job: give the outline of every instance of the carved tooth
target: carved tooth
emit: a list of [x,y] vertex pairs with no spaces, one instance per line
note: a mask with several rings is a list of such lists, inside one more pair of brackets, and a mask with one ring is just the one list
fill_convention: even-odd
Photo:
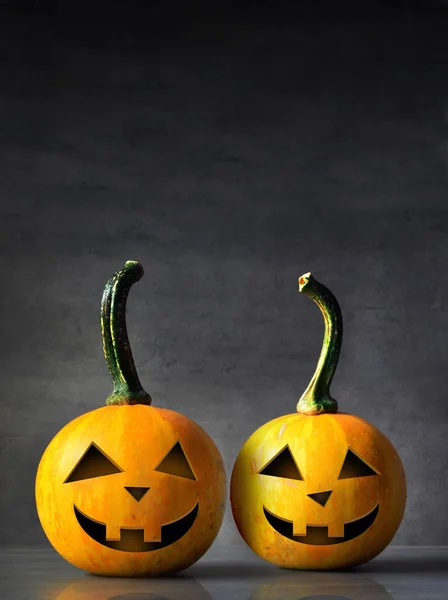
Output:
[[161,542],[161,528],[160,524],[152,522],[146,525],[144,529],[144,542]]
[[110,541],[115,540],[120,540],[121,535],[120,526],[118,525],[114,525],[106,524],[106,539]]
[[344,537],[344,523],[339,521],[340,522],[334,522],[329,524],[328,527],[328,533],[329,537]]
[[306,523],[302,520],[300,521],[294,521],[293,524],[293,535],[296,536],[305,536],[306,534]]

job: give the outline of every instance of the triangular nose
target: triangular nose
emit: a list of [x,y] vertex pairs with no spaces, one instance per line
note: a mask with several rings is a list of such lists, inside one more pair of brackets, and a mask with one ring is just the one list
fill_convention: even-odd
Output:
[[139,502],[147,492],[150,488],[148,487],[126,487],[125,485],[125,488],[133,497],[137,502]]
[[323,492],[308,494],[308,498],[309,497],[320,505],[324,507],[326,504],[329,498],[332,493],[332,489],[331,491],[327,491]]

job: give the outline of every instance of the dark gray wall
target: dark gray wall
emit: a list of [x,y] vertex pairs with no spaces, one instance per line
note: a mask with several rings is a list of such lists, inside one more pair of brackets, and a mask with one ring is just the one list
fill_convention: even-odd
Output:
[[[295,410],[296,402],[312,375],[322,340],[323,324],[315,304],[297,292],[297,277],[309,269],[338,295],[345,319],[345,340],[333,391],[342,409],[369,419],[390,437],[404,461],[410,486],[407,512],[395,544],[448,544],[447,492],[448,254],[448,11],[371,7],[366,15],[340,5],[332,11],[260,12],[252,8],[206,18],[188,10],[149,14],[108,23],[87,14],[76,19],[11,13],[0,21],[1,92],[0,171],[2,293],[1,297],[0,526],[2,543],[46,543],[34,509],[34,475],[40,456],[54,434],[71,419],[102,404],[111,389],[100,341],[99,304],[106,279],[128,259],[140,259],[147,272],[129,296],[128,319],[130,336],[141,379],[157,405],[179,410],[199,423],[212,435],[224,456],[229,476],[235,457],[246,438],[265,421]],[[244,547],[234,527],[229,509],[216,547]]]

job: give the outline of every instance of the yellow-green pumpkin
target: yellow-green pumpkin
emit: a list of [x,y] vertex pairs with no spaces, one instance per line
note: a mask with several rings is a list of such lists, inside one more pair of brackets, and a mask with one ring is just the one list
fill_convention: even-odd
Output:
[[334,295],[308,272],[299,279],[299,290],[313,299],[322,311],[325,324],[324,342],[316,370],[309,385],[298,403],[296,413],[281,416],[260,427],[244,444],[238,456],[232,472],[230,497],[233,515],[240,534],[253,551],[263,558],[279,566],[289,568],[327,570],[359,565],[379,554],[391,541],[403,518],[406,500],[406,478],[401,460],[390,440],[375,426],[358,416],[337,412],[338,404],[330,395],[330,387],[339,357],[342,339],[342,317],[339,305]]

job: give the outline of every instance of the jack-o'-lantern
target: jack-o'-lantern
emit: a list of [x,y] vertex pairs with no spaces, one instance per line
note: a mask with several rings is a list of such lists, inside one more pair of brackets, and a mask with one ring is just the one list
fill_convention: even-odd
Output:
[[304,573],[297,577],[287,576],[276,577],[255,589],[247,600],[370,600],[393,600],[391,594],[375,580],[362,574],[356,573],[347,574],[343,573],[330,573]]
[[334,295],[308,272],[299,279],[299,290],[313,299],[322,311],[325,324],[324,342],[315,373],[297,405],[297,412],[277,418],[260,427],[244,444],[236,460],[232,473],[230,498],[234,520],[241,535],[251,549],[264,559],[282,567],[323,570],[349,567],[366,562],[382,551],[393,538],[403,517],[406,500],[406,481],[404,469],[398,454],[389,439],[374,426],[358,416],[337,412],[338,404],[330,395],[330,387],[339,357],[342,339],[342,317],[339,305]]
[[168,409],[151,406],[151,396],[142,387],[137,374],[128,339],[125,316],[127,298],[131,285],[143,276],[141,263],[129,261],[106,283],[101,306],[101,321],[104,353],[114,384],[113,392],[106,401],[106,405],[76,418],[57,433],[44,452],[37,471],[35,493],[40,522],[51,544],[68,561],[77,567],[96,574],[123,576],[155,575],[182,570],[197,561],[211,545],[221,526],[225,505],[225,472],[222,458],[214,442],[201,427],[183,415]]

